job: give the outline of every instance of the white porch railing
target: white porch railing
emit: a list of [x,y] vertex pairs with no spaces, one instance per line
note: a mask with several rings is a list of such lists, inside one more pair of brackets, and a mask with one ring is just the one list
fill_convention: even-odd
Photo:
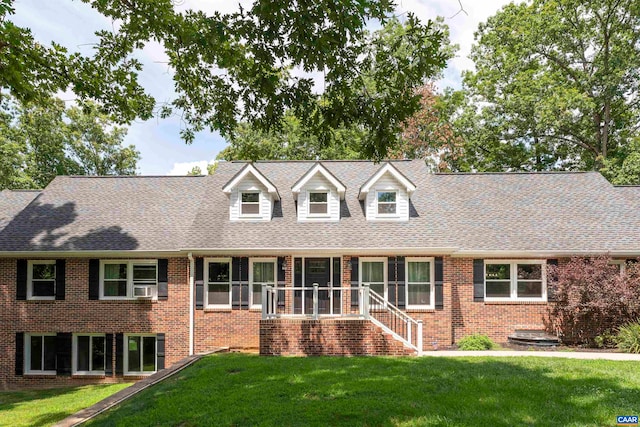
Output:
[[368,283],[359,288],[347,287],[320,287],[317,283],[310,287],[280,287],[264,284],[262,288],[262,319],[301,317],[316,319],[324,316],[345,317],[370,320],[398,340],[420,353],[423,347],[422,337],[423,325],[421,320],[415,320],[392,304],[384,300],[382,296],[371,290]]

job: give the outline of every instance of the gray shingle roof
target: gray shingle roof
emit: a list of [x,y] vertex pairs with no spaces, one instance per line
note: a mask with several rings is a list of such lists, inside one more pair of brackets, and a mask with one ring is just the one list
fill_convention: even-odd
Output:
[[176,250],[185,245],[185,239],[203,192],[205,177],[57,177],[40,195],[21,212],[0,233],[0,251],[78,251],[127,250],[150,251]]
[[7,189],[0,191],[0,231],[10,223],[17,214],[21,211],[39,195],[41,191],[39,190],[10,190]]

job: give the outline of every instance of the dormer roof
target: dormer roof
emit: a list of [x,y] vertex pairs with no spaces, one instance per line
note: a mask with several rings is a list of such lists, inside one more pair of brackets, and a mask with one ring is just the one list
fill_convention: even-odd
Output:
[[359,200],[363,201],[371,188],[385,173],[390,173],[408,193],[410,198],[416,187],[414,183],[397,169],[392,163],[387,162],[379,168],[377,172],[370,177],[360,188],[358,196]]
[[228,181],[223,188],[223,193],[230,194],[233,189],[249,174],[253,175],[260,183],[266,187],[267,191],[272,197],[276,201],[280,200],[280,196],[277,189],[256,167],[253,163],[246,163],[245,166]]
[[316,162],[292,187],[292,191],[295,199],[306,183],[317,174],[320,174],[336,188],[341,200],[344,200],[346,186],[338,179],[320,162]]

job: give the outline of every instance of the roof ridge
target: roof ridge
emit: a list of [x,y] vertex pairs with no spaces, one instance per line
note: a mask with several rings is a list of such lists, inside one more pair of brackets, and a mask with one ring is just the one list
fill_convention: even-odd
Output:
[[323,163],[330,162],[343,163],[352,162],[371,163],[380,164],[388,162],[412,162],[421,159],[382,159],[376,162],[376,161],[368,159],[321,159],[299,160],[272,160],[266,159],[264,160],[258,160],[254,161],[250,160],[235,160],[227,161],[227,163],[316,163],[320,162]]
[[59,175],[58,177],[76,178],[99,179],[122,178],[201,178],[209,175]]
[[567,174],[580,174],[599,173],[594,171],[501,171],[499,172],[434,172],[433,175],[454,176],[463,176],[486,175],[549,175],[558,174],[556,175]]

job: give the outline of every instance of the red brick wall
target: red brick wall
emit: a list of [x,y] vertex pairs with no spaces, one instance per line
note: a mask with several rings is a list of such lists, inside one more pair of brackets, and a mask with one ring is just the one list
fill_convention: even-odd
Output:
[[70,258],[66,260],[66,299],[57,301],[16,301],[16,259],[0,259],[0,336],[0,352],[3,356],[0,360],[0,389],[12,386],[78,384],[89,382],[111,382],[120,380],[114,377],[99,378],[37,377],[15,375],[15,332],[34,333],[42,332],[55,333],[60,332],[83,333],[166,333],[166,353],[165,366],[169,366],[188,355],[188,343],[189,323],[188,260],[184,258],[170,258],[168,266],[168,299],[164,301],[104,301],[88,299],[88,259]]
[[369,321],[363,320],[329,319],[312,320],[302,319],[273,319],[260,321],[260,355],[318,356],[322,355],[335,356],[376,355],[408,355],[414,353]]

